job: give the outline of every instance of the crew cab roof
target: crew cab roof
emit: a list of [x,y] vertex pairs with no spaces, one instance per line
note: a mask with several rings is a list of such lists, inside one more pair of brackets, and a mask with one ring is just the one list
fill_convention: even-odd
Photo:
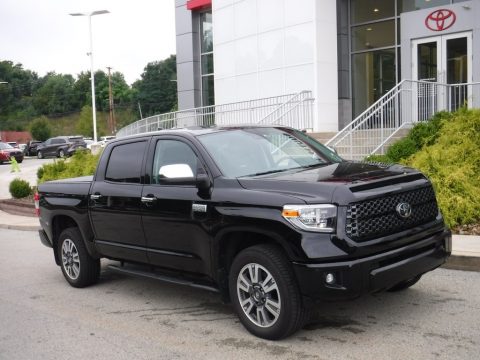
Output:
[[120,140],[138,138],[147,136],[162,135],[168,134],[169,135],[175,135],[188,136],[195,137],[207,134],[222,132],[226,131],[246,129],[261,128],[291,129],[290,127],[282,126],[260,125],[239,125],[237,126],[222,126],[204,127],[196,126],[180,128],[165,129],[156,131],[126,136],[109,141],[109,143],[114,143]]

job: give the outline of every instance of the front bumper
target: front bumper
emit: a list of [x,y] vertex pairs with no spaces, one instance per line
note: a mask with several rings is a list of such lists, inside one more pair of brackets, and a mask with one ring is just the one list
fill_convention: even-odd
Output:
[[[451,233],[448,229],[400,248],[363,258],[342,262],[308,264],[292,263],[299,284],[302,295],[315,300],[337,300],[354,298],[363,294],[388,289],[399,283],[432,270],[442,265],[451,253]],[[335,282],[327,285],[326,278],[327,274],[334,274]]]

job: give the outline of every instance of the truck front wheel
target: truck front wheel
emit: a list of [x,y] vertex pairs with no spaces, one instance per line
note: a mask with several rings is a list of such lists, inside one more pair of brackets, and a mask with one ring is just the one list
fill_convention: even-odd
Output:
[[85,247],[81,234],[77,228],[72,227],[64,230],[60,235],[58,243],[58,252],[61,262],[61,267],[64,277],[71,286],[79,288],[88,286],[97,282],[100,274],[100,260],[92,258],[88,253]]
[[291,267],[285,256],[277,247],[270,245],[259,245],[245,249],[237,255],[232,264],[229,277],[229,286],[230,296],[240,320],[247,330],[258,337],[273,340],[282,339],[294,333],[303,326],[307,317],[307,311],[302,302],[301,296]]

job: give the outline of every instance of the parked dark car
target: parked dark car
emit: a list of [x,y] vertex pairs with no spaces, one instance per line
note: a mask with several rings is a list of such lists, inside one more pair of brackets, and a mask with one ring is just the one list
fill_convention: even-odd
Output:
[[13,157],[14,157],[18,163],[24,162],[23,161],[24,157],[23,152],[16,148],[14,148],[10,145],[8,143],[0,142],[0,165],[4,162],[9,162],[12,156]]
[[45,157],[52,157],[50,156],[63,157],[70,156],[76,151],[81,148],[86,149],[86,143],[81,136],[70,137],[64,136],[58,136],[60,137],[51,138],[42,143],[37,146],[37,156],[40,160]]
[[37,146],[42,143],[41,141],[34,140],[28,141],[24,151],[25,156],[36,156],[37,154]]

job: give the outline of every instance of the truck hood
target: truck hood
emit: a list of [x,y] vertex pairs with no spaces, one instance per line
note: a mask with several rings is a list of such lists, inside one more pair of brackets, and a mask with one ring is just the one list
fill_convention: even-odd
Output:
[[[396,184],[412,180],[407,177],[413,174],[417,174],[416,179],[424,178],[417,170],[399,165],[392,165],[376,163],[356,162],[344,161],[344,162],[327,165],[322,167],[304,170],[295,170],[252,177],[238,178],[239,182],[244,189],[269,192],[278,192],[299,198],[308,203],[318,202],[337,203],[354,201],[355,197],[350,188],[365,185],[372,188],[387,186],[394,179]],[[340,188],[344,201],[340,201],[334,195]],[[346,197],[346,192],[352,195]]]

